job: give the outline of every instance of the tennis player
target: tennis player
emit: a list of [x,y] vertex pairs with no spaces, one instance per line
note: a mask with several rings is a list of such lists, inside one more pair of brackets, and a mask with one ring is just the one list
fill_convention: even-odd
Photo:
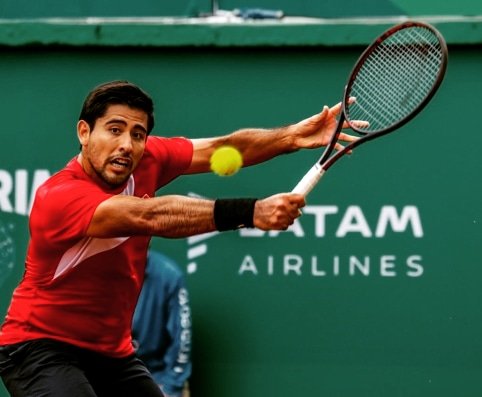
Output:
[[[114,81],[97,86],[88,95],[83,105],[77,126],[77,134],[81,147],[80,154],[38,188],[29,221],[30,240],[26,257],[24,277],[14,292],[0,335],[0,375],[12,397],[37,396],[65,397],[90,396],[162,396],[162,392],[134,351],[131,334],[131,322],[143,281],[147,250],[151,236],[184,237],[216,230],[224,231],[245,227],[256,227],[263,230],[285,230],[300,214],[300,210],[305,204],[303,195],[283,193],[260,199],[248,198],[210,200],[176,195],[155,196],[156,191],[180,175],[209,172],[209,158],[216,147],[228,144],[237,147],[242,153],[245,165],[257,164],[281,154],[326,145],[336,126],[336,117],[340,110],[340,105],[324,108],[322,112],[293,125],[276,129],[243,129],[221,137],[201,139],[150,137],[154,124],[153,103],[150,97],[137,86],[125,81]],[[342,133],[339,140],[352,141],[354,137]]]

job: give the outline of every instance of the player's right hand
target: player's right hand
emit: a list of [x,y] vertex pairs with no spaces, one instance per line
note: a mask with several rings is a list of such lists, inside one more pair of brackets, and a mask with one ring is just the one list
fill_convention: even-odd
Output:
[[253,221],[256,228],[267,231],[270,230],[286,230],[289,226],[293,224],[294,220],[301,215],[301,208],[305,206],[305,200],[303,195],[291,193],[281,193],[257,201],[255,205]]

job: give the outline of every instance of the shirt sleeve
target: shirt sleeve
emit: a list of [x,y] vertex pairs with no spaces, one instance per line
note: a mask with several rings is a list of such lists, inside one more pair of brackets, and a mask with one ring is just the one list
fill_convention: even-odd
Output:
[[193,145],[191,140],[181,137],[169,138],[149,136],[146,153],[146,161],[149,162],[149,156],[152,156],[151,161],[155,162],[156,166],[151,168],[158,169],[157,180],[157,188],[163,186],[185,172],[191,164],[193,155]]
[[46,188],[39,188],[30,217],[30,228],[33,238],[53,244],[60,244],[75,240],[84,237],[94,213],[99,204],[113,196],[104,192],[99,188],[92,184],[81,180],[76,180],[62,183]]
[[181,270],[173,260],[158,252],[150,250],[148,257],[146,269],[146,277],[134,315],[133,328],[133,336],[138,345],[137,353],[145,363],[156,382],[167,396],[174,397],[182,396],[183,387],[191,374],[191,347],[192,329],[190,304],[184,276]]
[[176,397],[182,395],[182,390],[185,383],[188,379],[191,372],[191,362],[190,358],[191,352],[191,314],[189,304],[189,298],[184,279],[181,277],[178,281],[178,286],[175,292],[170,298],[167,322],[166,327],[172,341],[166,350],[166,353],[164,357],[165,367],[156,374],[162,389],[167,395]]

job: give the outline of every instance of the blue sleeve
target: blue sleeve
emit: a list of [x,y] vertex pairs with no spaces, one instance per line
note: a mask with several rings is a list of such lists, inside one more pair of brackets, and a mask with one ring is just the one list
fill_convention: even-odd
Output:
[[162,389],[168,396],[181,396],[183,387],[191,372],[191,341],[192,337],[191,320],[191,315],[188,292],[185,286],[184,280],[180,277],[178,287],[172,296],[169,303],[170,308],[168,314],[166,328],[169,335],[172,341],[166,348],[164,359],[165,366],[163,370],[153,374],[157,382],[162,385]]
[[183,387],[191,373],[191,343],[192,335],[191,312],[189,298],[183,273],[172,260],[158,253],[150,251],[146,268],[146,276],[134,317],[133,328],[133,336],[138,345],[137,355],[142,359],[165,394],[175,397],[181,396]]

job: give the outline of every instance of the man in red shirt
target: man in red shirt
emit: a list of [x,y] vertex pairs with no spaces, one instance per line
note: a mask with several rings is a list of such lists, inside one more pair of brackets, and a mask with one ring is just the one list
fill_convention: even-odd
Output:
[[[340,104],[296,124],[278,129],[243,129],[221,137],[202,139],[149,137],[154,124],[152,99],[137,86],[125,81],[115,81],[97,86],[86,98],[76,127],[82,151],[38,189],[30,217],[30,238],[25,265],[25,274],[15,291],[4,323],[0,331],[0,374],[11,396],[163,396],[144,365],[135,357],[131,336],[132,317],[143,281],[147,249],[151,236],[184,237],[216,230],[230,230],[242,227],[256,227],[263,230],[285,230],[301,214],[300,210],[305,204],[303,196],[290,193],[279,194],[262,199],[228,199],[210,200],[174,195],[155,197],[156,190],[183,174],[208,172],[210,155],[220,145],[233,145],[241,151],[246,166],[257,164],[280,154],[325,145],[334,129]],[[353,137],[341,133],[341,140],[352,141]]]

